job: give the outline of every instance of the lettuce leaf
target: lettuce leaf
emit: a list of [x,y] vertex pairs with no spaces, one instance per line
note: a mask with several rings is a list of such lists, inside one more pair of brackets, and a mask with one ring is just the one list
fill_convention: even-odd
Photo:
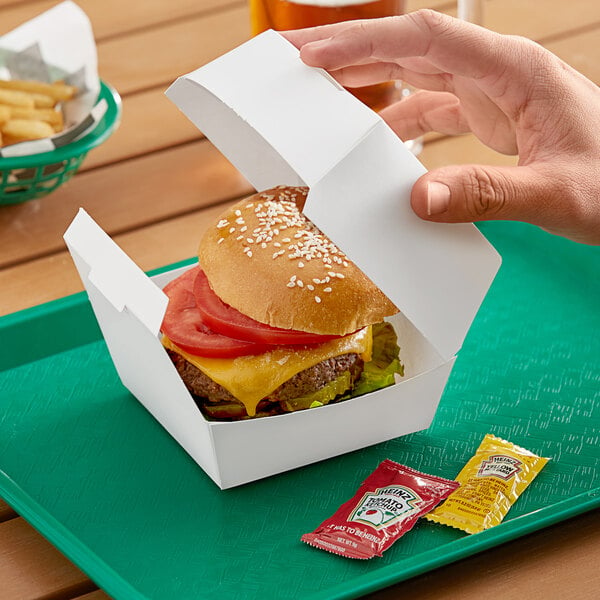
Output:
[[333,400],[344,400],[362,395],[391,385],[395,382],[395,374],[404,375],[404,368],[399,359],[399,348],[396,334],[391,324],[387,323],[372,325],[373,343],[371,362],[365,363],[363,373],[352,390],[347,391],[350,384],[350,372],[343,372],[335,379],[313,393],[287,401],[281,403],[285,411],[294,411],[309,408],[313,408],[327,404]]
[[372,360],[365,364],[363,372],[355,386],[343,399],[355,397],[386,387],[395,383],[395,375],[404,376],[404,367],[400,361],[399,356],[400,349],[397,343],[397,337],[393,327],[390,323],[385,322],[373,325],[373,339]]
[[290,400],[282,401],[281,404],[285,411],[293,411],[320,406],[327,404],[332,400],[346,391],[350,384],[350,372],[347,371],[340,374],[335,380],[331,381],[319,389],[307,395],[296,398]]

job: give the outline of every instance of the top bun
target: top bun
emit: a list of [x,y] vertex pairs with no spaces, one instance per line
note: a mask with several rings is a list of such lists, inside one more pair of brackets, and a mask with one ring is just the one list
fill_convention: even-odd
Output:
[[219,220],[207,230],[200,243],[199,260],[212,288],[222,301],[255,320],[276,327],[330,335],[345,335],[365,326],[382,321],[384,317],[397,313],[398,309],[325,235],[300,212],[306,199],[308,188],[280,186],[254,195],[237,203],[220,216]]

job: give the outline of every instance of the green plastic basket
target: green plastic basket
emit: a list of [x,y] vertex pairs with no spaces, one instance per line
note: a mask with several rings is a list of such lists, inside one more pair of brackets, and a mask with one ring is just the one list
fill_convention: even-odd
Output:
[[52,151],[21,157],[0,158],[0,205],[16,204],[45,196],[58,188],[75,174],[89,151],[103,142],[113,133],[119,124],[121,113],[121,99],[117,91],[102,81],[98,100],[105,99],[108,105],[107,111],[93,130],[80,139]]

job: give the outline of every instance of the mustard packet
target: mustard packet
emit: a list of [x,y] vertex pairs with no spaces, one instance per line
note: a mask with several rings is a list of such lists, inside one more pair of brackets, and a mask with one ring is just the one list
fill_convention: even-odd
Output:
[[456,478],[460,485],[443,503],[430,513],[424,516],[428,520],[457,528],[472,534],[500,524],[513,504],[550,459],[538,456],[527,450],[490,434],[487,434],[472,458],[465,465]]

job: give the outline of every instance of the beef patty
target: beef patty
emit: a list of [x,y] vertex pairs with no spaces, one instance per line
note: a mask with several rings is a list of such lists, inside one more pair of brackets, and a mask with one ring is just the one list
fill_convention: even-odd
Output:
[[[257,416],[284,412],[280,402],[305,396],[318,390],[345,372],[350,372],[350,385],[348,389],[352,389],[363,371],[364,362],[358,354],[349,353],[335,357],[329,358],[309,368],[298,373],[281,385],[262,400],[257,407]],[[175,352],[168,350],[169,355],[186,386],[193,395],[202,410],[215,418],[240,418],[246,415],[244,406],[222,386],[211,379],[199,369]]]

